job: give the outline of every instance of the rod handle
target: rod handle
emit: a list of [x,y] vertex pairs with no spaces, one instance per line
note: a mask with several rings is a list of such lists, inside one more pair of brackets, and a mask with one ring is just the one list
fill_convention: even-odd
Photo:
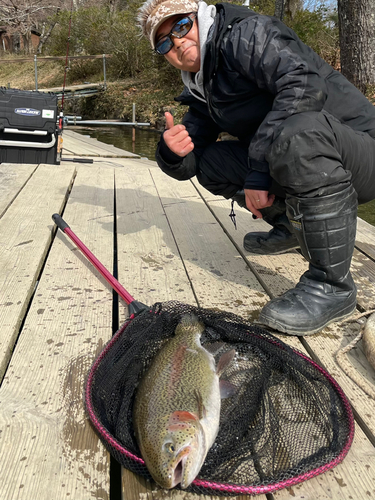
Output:
[[58,228],[64,232],[66,228],[70,228],[69,226],[59,214],[56,213],[52,215],[52,218],[55,223],[58,227]]

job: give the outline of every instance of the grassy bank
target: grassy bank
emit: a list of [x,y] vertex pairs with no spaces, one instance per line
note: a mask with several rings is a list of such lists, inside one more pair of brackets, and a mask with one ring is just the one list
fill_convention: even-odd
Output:
[[[173,99],[181,92],[182,88],[179,72],[172,68],[166,72],[162,82],[157,73],[150,72],[137,78],[130,78],[122,80],[112,81],[107,77],[107,91],[92,97],[65,99],[64,106],[64,113],[80,115],[87,119],[121,119],[131,122],[132,116],[133,103],[136,103],[136,121],[141,122],[150,122],[152,127],[159,129],[163,126],[164,112],[172,110],[176,117],[176,121],[182,118],[185,108],[180,108]],[[12,57],[3,56],[0,67],[0,86],[26,90],[35,90],[35,69],[33,61],[25,62],[11,62],[7,64],[7,60],[13,61],[17,58],[13,54]],[[66,80],[66,86],[87,83],[104,83],[102,60],[80,62],[74,61],[69,65]],[[48,61],[38,58],[37,65],[37,71],[38,89],[63,86],[65,61]],[[107,60],[107,69],[111,62]],[[19,59],[25,58],[20,55]]]
[[81,100],[74,102],[69,102],[67,109],[76,114],[95,119],[121,119],[125,121],[131,121],[132,117],[133,103],[135,104],[136,112],[136,120],[139,122],[147,122],[151,123],[151,127],[161,130],[164,126],[164,111],[171,111],[174,115],[177,121],[181,120],[186,110],[185,106],[180,106],[174,101],[174,97],[182,91],[182,84],[178,85],[176,84],[173,89],[167,87],[159,88],[155,85],[150,85],[149,80],[128,80],[130,81],[112,83],[108,84],[106,92],[88,99]]

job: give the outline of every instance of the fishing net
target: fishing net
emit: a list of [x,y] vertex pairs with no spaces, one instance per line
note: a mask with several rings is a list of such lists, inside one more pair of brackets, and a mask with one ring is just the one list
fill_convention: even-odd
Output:
[[198,308],[177,302],[157,303],[122,326],[94,363],[89,374],[86,387],[86,405],[89,416],[107,449],[120,464],[138,474],[151,478],[140,454],[133,431],[132,412],[137,384],[155,355],[167,339],[173,336],[177,325],[184,314],[195,314],[206,327],[201,339],[202,345],[222,343],[217,356],[230,349],[236,349],[236,358],[222,376],[238,388],[233,396],[222,401],[219,433],[197,477],[187,490],[197,493],[226,495],[267,493],[296,484],[331,469],[345,458],[353,439],[354,427],[350,405],[339,386],[329,374],[302,353],[291,348],[263,329],[233,314]]

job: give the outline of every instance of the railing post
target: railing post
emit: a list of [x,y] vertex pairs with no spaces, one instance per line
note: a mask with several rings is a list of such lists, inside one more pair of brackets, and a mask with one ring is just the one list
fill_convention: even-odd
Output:
[[[133,125],[132,130],[132,138],[133,154],[135,150],[135,125]],[[132,120],[133,124],[135,124],[135,103],[133,103],[133,107]]]
[[106,58],[104,53],[103,56],[103,65],[104,81],[104,89],[106,89]]
[[37,55],[34,55],[34,59],[35,75],[35,90],[38,91],[38,85],[37,68]]

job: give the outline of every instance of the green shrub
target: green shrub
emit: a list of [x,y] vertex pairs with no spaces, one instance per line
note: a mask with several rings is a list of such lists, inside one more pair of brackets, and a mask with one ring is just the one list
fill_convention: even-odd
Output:
[[[118,78],[133,76],[153,65],[153,58],[147,41],[139,38],[139,30],[135,24],[135,11],[130,9],[111,12],[105,7],[93,7],[89,8],[82,8],[72,14],[71,34],[69,44],[69,55],[85,55],[112,54],[112,60],[108,67],[109,77]],[[67,11],[62,11],[57,18],[58,22],[50,38],[44,48],[44,53],[51,55],[62,55],[66,54],[69,29],[69,18],[71,14]],[[97,72],[97,65],[93,64],[90,70],[90,64],[81,62],[74,70],[71,62],[71,76],[73,71],[83,74],[86,79],[92,71]]]
[[285,23],[294,30],[303,42],[308,45],[326,61],[337,69],[339,62],[339,44],[338,21],[337,12],[328,11],[323,5],[313,12],[306,10],[298,11],[292,20],[285,19]]

